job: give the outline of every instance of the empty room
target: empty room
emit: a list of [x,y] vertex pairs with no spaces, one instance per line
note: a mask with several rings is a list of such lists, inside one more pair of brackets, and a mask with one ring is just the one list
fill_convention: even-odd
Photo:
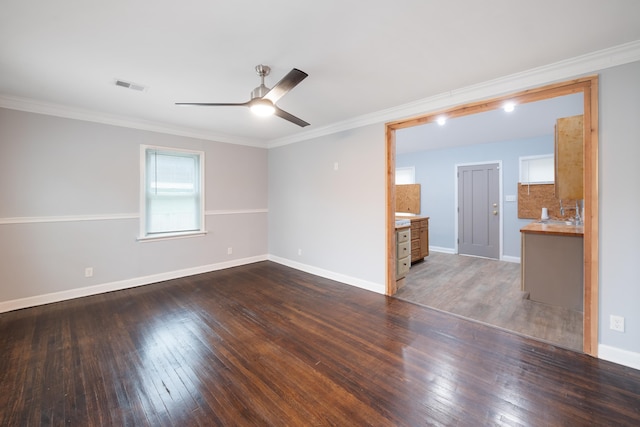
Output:
[[[640,230],[638,226],[640,167],[640,4],[629,1],[423,1],[377,2],[215,1],[90,3],[74,0],[46,3],[5,0],[0,9],[0,426],[373,425],[377,426],[456,425],[563,426],[640,425]],[[572,118],[572,147],[567,150],[564,118]],[[476,120],[493,114],[511,122]]]

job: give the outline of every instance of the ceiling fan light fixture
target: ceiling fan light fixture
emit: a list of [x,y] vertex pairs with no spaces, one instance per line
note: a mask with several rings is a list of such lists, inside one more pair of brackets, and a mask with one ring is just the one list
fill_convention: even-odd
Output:
[[263,99],[256,99],[250,104],[250,109],[255,115],[263,117],[269,116],[275,114],[275,108],[271,102],[267,100]]
[[270,67],[263,65],[257,65],[256,70],[261,80],[261,84],[252,91],[250,100],[246,102],[226,103],[195,103],[191,102],[185,103],[175,103],[175,105],[208,106],[234,106],[249,107],[252,112],[259,116],[264,116],[275,115],[301,127],[309,126],[309,123],[281,109],[276,106],[277,101],[281,98],[308,76],[308,74],[298,69],[294,68],[286,75],[271,89],[265,86],[264,81],[264,77],[270,73]]

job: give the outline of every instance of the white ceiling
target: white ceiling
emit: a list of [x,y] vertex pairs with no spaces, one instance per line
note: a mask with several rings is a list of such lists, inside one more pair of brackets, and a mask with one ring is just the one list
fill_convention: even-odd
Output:
[[[640,2],[629,0],[546,0],[526,1],[500,0],[396,0],[392,1],[222,0],[116,0],[97,2],[81,0],[33,1],[1,0],[0,5],[0,98],[27,101],[146,123],[157,124],[167,129],[188,130],[216,139],[261,144],[343,122],[454,90],[640,39]],[[175,107],[173,102],[245,102],[259,82],[253,67],[261,63],[273,68],[266,85],[272,86],[293,67],[306,71],[310,76],[278,102],[280,107],[312,124],[304,129],[276,117],[257,119],[244,107]],[[114,86],[117,78],[149,87],[144,93]]]
[[421,151],[495,142],[511,141],[548,136],[553,140],[555,122],[557,118],[566,117],[583,114],[584,110],[584,101],[582,92],[570,95],[563,96],[515,106],[514,111],[508,113],[500,109],[460,117],[448,120],[442,126],[434,122],[419,126],[396,130],[396,152],[400,154]]

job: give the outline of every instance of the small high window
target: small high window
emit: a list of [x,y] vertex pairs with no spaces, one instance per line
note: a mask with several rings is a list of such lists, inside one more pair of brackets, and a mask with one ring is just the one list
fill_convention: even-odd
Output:
[[404,167],[396,168],[395,175],[395,185],[411,184],[415,184],[415,167],[411,166],[412,167]]
[[553,184],[555,179],[554,157],[552,153],[546,155],[520,157],[520,183],[525,184]]

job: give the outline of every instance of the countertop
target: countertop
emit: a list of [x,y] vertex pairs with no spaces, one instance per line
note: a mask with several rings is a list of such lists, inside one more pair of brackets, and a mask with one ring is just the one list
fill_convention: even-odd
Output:
[[424,219],[429,219],[429,217],[427,216],[396,216],[395,219],[395,228],[396,230],[409,227],[411,226],[411,221],[423,220]]
[[407,220],[396,218],[395,223],[395,229],[398,230],[406,228],[410,228],[411,224],[409,220]]
[[573,236],[584,237],[584,225],[571,225],[559,223],[544,223],[536,221],[527,225],[519,230],[523,233],[542,234]]

